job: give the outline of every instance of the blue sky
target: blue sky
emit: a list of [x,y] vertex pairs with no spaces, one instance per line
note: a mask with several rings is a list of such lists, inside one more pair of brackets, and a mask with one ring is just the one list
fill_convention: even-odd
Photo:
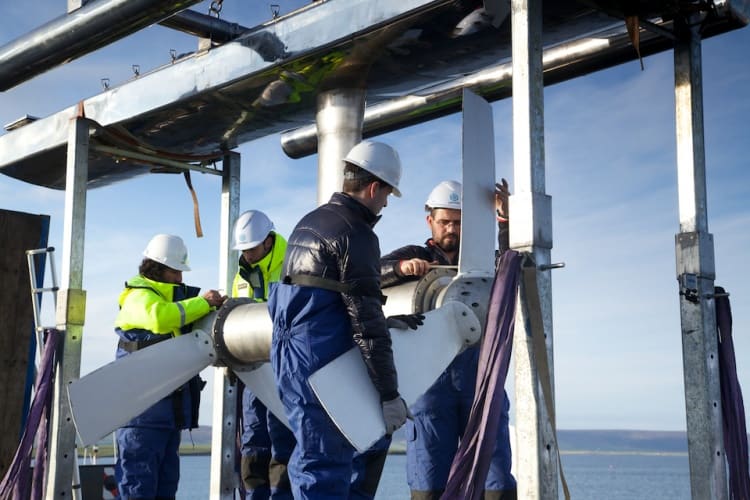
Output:
[[[556,402],[560,429],[685,429],[679,308],[675,272],[674,235],[678,232],[672,52],[646,58],[643,72],[636,61],[545,89],[546,191],[552,197],[554,237],[553,262],[566,262],[566,268],[553,271]],[[182,235],[189,247],[192,269],[184,281],[206,288],[218,288],[219,178],[194,174],[205,236],[197,240],[192,225],[192,202],[181,176],[151,175],[89,192],[86,226],[84,285],[88,298],[81,373],[86,373],[112,360],[116,341],[112,328],[122,283],[136,273],[143,249],[153,233],[166,232]],[[750,388],[750,272],[745,258],[750,244],[750,179],[747,118],[750,114],[750,28],[706,40],[703,46],[705,119],[709,225],[715,244],[717,282],[731,293],[739,375],[742,387]],[[168,62],[170,48],[182,52],[195,49],[194,39],[157,25],[0,94],[0,123],[5,124],[25,114],[46,116],[101,91],[101,77],[116,85],[132,78],[132,64],[146,71]],[[408,243],[421,243],[428,235],[422,208],[430,189],[442,179],[460,178],[460,116],[454,115],[379,137],[397,148],[404,164],[403,198],[391,200],[377,229],[383,252]],[[243,159],[241,209],[264,209],[275,222],[279,232],[287,236],[298,219],[315,206],[316,156],[292,161],[281,152],[278,135],[241,145]],[[0,208],[52,215],[50,242],[59,248],[62,240],[63,192],[40,188],[0,175]],[[65,0],[38,0],[32,8],[17,2],[0,7],[0,45],[64,13]],[[513,188],[511,101],[494,103],[497,176],[508,178]],[[226,0],[222,17],[250,27],[270,17],[270,7],[263,2],[243,3]],[[210,424],[210,393],[207,389],[200,422]],[[307,2],[278,0],[282,13]],[[209,4],[201,3],[194,8],[205,13]]]

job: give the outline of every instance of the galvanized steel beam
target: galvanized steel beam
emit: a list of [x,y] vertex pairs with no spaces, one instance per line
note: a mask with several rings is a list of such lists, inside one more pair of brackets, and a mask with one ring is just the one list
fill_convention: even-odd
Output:
[[[373,65],[366,82],[368,103],[374,104],[399,95],[391,110],[382,110],[364,125],[363,136],[371,136],[435,118],[459,110],[461,89],[466,86],[490,101],[510,96],[509,66],[498,65],[510,57],[510,34],[507,22],[470,33],[456,33],[444,27],[458,26],[473,12],[468,5],[447,0],[332,0],[314,3],[253,28],[227,44],[176,58],[157,71],[145,73],[82,102],[87,116],[108,130],[116,126],[154,149],[186,155],[219,157],[243,142],[313,122],[316,95],[323,90],[352,87],[340,79],[351,75],[361,65]],[[550,84],[621,63],[636,57],[622,22],[602,15],[592,7],[573,0],[546,1],[544,43],[549,49],[545,57],[545,83]],[[79,110],[74,106],[0,136],[0,172],[33,184],[62,189],[66,124]],[[92,155],[89,160],[90,186],[104,185],[148,172],[136,161],[128,162],[127,169],[103,155]],[[672,48],[671,15],[646,19],[660,29],[641,32],[641,54],[646,55]],[[732,1],[732,8],[721,10],[727,17],[710,16],[702,28],[703,37],[738,28],[745,20]],[[317,145],[315,129],[304,138],[311,143],[302,153],[286,151],[293,156],[313,153]],[[662,6],[670,12],[673,4]]]
[[[510,211],[513,219],[510,225],[510,245],[513,249],[531,253],[537,266],[549,264],[552,244],[552,226],[550,197],[545,194],[545,170],[542,44],[542,0],[512,0],[511,5],[512,28],[513,100],[513,140],[515,193],[510,197]],[[519,499],[558,500],[557,447],[544,400],[535,356],[546,355],[550,375],[549,386],[554,389],[551,285],[550,271],[539,271],[537,275],[537,285],[547,353],[534,353],[529,316],[524,303],[517,309],[516,328],[513,345],[515,368],[516,453],[513,458],[516,466]]]
[[[367,63],[384,47],[374,48],[370,42],[377,40],[384,44],[404,30],[415,20],[450,2],[450,0],[330,0],[310,5],[252,30],[234,41],[176,61],[153,72],[143,74],[124,84],[82,101],[85,115],[102,127],[120,126],[155,149],[190,155],[217,155],[253,138],[261,137],[299,123],[301,113],[306,123],[313,116],[314,106],[310,105],[321,84],[318,78],[328,77],[338,69],[351,69],[351,60],[358,58]],[[79,113],[79,106],[72,106],[0,136],[0,171],[28,182],[60,188],[57,162],[66,139],[65,124]],[[96,186],[144,173],[142,168],[125,169],[106,159],[94,158],[90,164],[90,186]],[[294,95],[280,98],[273,92],[275,85],[286,87]],[[131,119],[138,122],[137,131],[130,129]],[[353,43],[357,44],[357,55],[350,55]]]
[[[238,431],[237,407],[241,399],[238,389],[237,378],[225,367],[216,367],[214,371],[212,437],[210,469],[210,499],[232,500],[240,480],[235,470],[236,435]],[[238,262],[236,252],[232,250],[232,229],[239,214],[240,201],[241,155],[231,151],[223,159],[223,172],[221,202],[219,268],[219,282],[224,284],[224,290],[231,293],[233,280],[238,268]]]
[[726,461],[723,442],[721,397],[714,292],[715,273],[713,236],[708,232],[703,114],[701,40],[697,24],[684,20],[677,20],[678,39],[674,51],[676,136],[680,232],[676,236],[676,259],[680,298],[684,377],[691,493],[693,499],[705,499],[724,500],[728,499]]
[[67,389],[69,383],[80,376],[81,343],[85,316],[85,292],[82,287],[86,209],[89,143],[89,122],[82,117],[69,123],[67,172],[63,228],[62,263],[60,286],[57,296],[56,321],[57,327],[64,335],[61,353],[57,360],[51,422],[49,458],[46,487],[46,499],[66,500],[74,497],[72,487],[76,462],[76,433],[71,414]]

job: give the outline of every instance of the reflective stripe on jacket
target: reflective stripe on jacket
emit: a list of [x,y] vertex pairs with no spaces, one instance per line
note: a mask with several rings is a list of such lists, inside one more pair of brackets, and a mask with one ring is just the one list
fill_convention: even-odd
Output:
[[135,329],[146,330],[156,335],[169,334],[179,336],[183,327],[208,314],[211,308],[206,300],[202,297],[192,297],[174,301],[175,297],[181,295],[186,298],[188,294],[186,285],[158,282],[138,275],[127,282],[123,291],[119,297],[120,310],[114,325],[124,331]]

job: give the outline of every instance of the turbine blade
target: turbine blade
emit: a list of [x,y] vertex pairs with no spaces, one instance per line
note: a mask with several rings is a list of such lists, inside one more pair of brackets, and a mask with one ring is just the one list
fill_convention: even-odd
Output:
[[463,94],[462,182],[463,187],[462,200],[462,217],[458,277],[471,276],[492,276],[494,272],[494,258],[496,226],[494,198],[495,173],[493,120],[491,107],[487,101],[470,91],[464,89]]
[[236,375],[271,412],[283,423],[288,427],[290,426],[277,390],[276,384],[272,368],[270,363],[266,362],[257,368],[251,371],[235,371]]
[[[479,320],[469,307],[459,302],[452,301],[435,310],[426,313],[424,323],[416,330],[390,329],[394,358],[399,380],[399,392],[409,406],[430,387],[455,357],[465,346],[475,343],[481,335]],[[309,379],[309,384],[337,427],[358,451],[363,452],[385,434],[385,428],[379,396],[370,379],[359,349],[355,347],[316,372]]]
[[172,392],[215,361],[216,357],[212,338],[202,330],[195,331],[139,350],[110,363],[69,384],[68,391],[74,424],[84,446],[92,445],[108,434],[126,423]]

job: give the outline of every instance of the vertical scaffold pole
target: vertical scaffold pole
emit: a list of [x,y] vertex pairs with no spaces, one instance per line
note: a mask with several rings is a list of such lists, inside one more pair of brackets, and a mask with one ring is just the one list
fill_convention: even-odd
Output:
[[68,383],[80,377],[81,344],[85,314],[86,295],[82,287],[87,186],[89,145],[89,124],[85,118],[76,118],[70,125],[68,143],[60,289],[57,296],[56,319],[57,329],[65,334],[61,351],[58,355],[52,410],[49,454],[50,460],[47,476],[46,499],[69,499],[79,497],[72,489],[74,468],[76,464],[76,435],[69,404],[67,389]]
[[677,38],[674,51],[676,134],[680,231],[676,236],[676,271],[679,284],[685,394],[691,489],[692,499],[726,500],[728,496],[723,437],[714,294],[715,267],[713,237],[708,231],[702,90],[702,67],[701,42],[697,24],[678,19],[675,23]]
[[[510,247],[516,250],[531,253],[537,265],[549,264],[552,239],[551,199],[545,192],[544,112],[542,64],[542,0],[511,0],[512,34],[514,193],[510,198],[512,221],[510,225]],[[516,332],[513,347],[515,363],[516,452],[513,458],[516,465],[519,498],[553,500],[558,500],[558,484],[557,449],[544,402],[533,346],[529,318],[525,317],[523,306],[517,310]],[[537,280],[550,374],[550,387],[554,388],[551,285],[550,271],[537,272]]]
[[[216,367],[214,373],[211,461],[210,470],[210,499],[233,500],[235,491],[239,486],[240,480],[235,470],[237,421],[236,414],[237,405],[241,398],[235,378],[226,367]],[[231,249],[232,228],[239,214],[240,199],[241,157],[239,153],[229,152],[224,156],[223,167],[220,224],[219,273],[219,282],[223,284],[227,294],[231,293],[233,278],[237,271],[238,260],[232,258],[234,253]]]

